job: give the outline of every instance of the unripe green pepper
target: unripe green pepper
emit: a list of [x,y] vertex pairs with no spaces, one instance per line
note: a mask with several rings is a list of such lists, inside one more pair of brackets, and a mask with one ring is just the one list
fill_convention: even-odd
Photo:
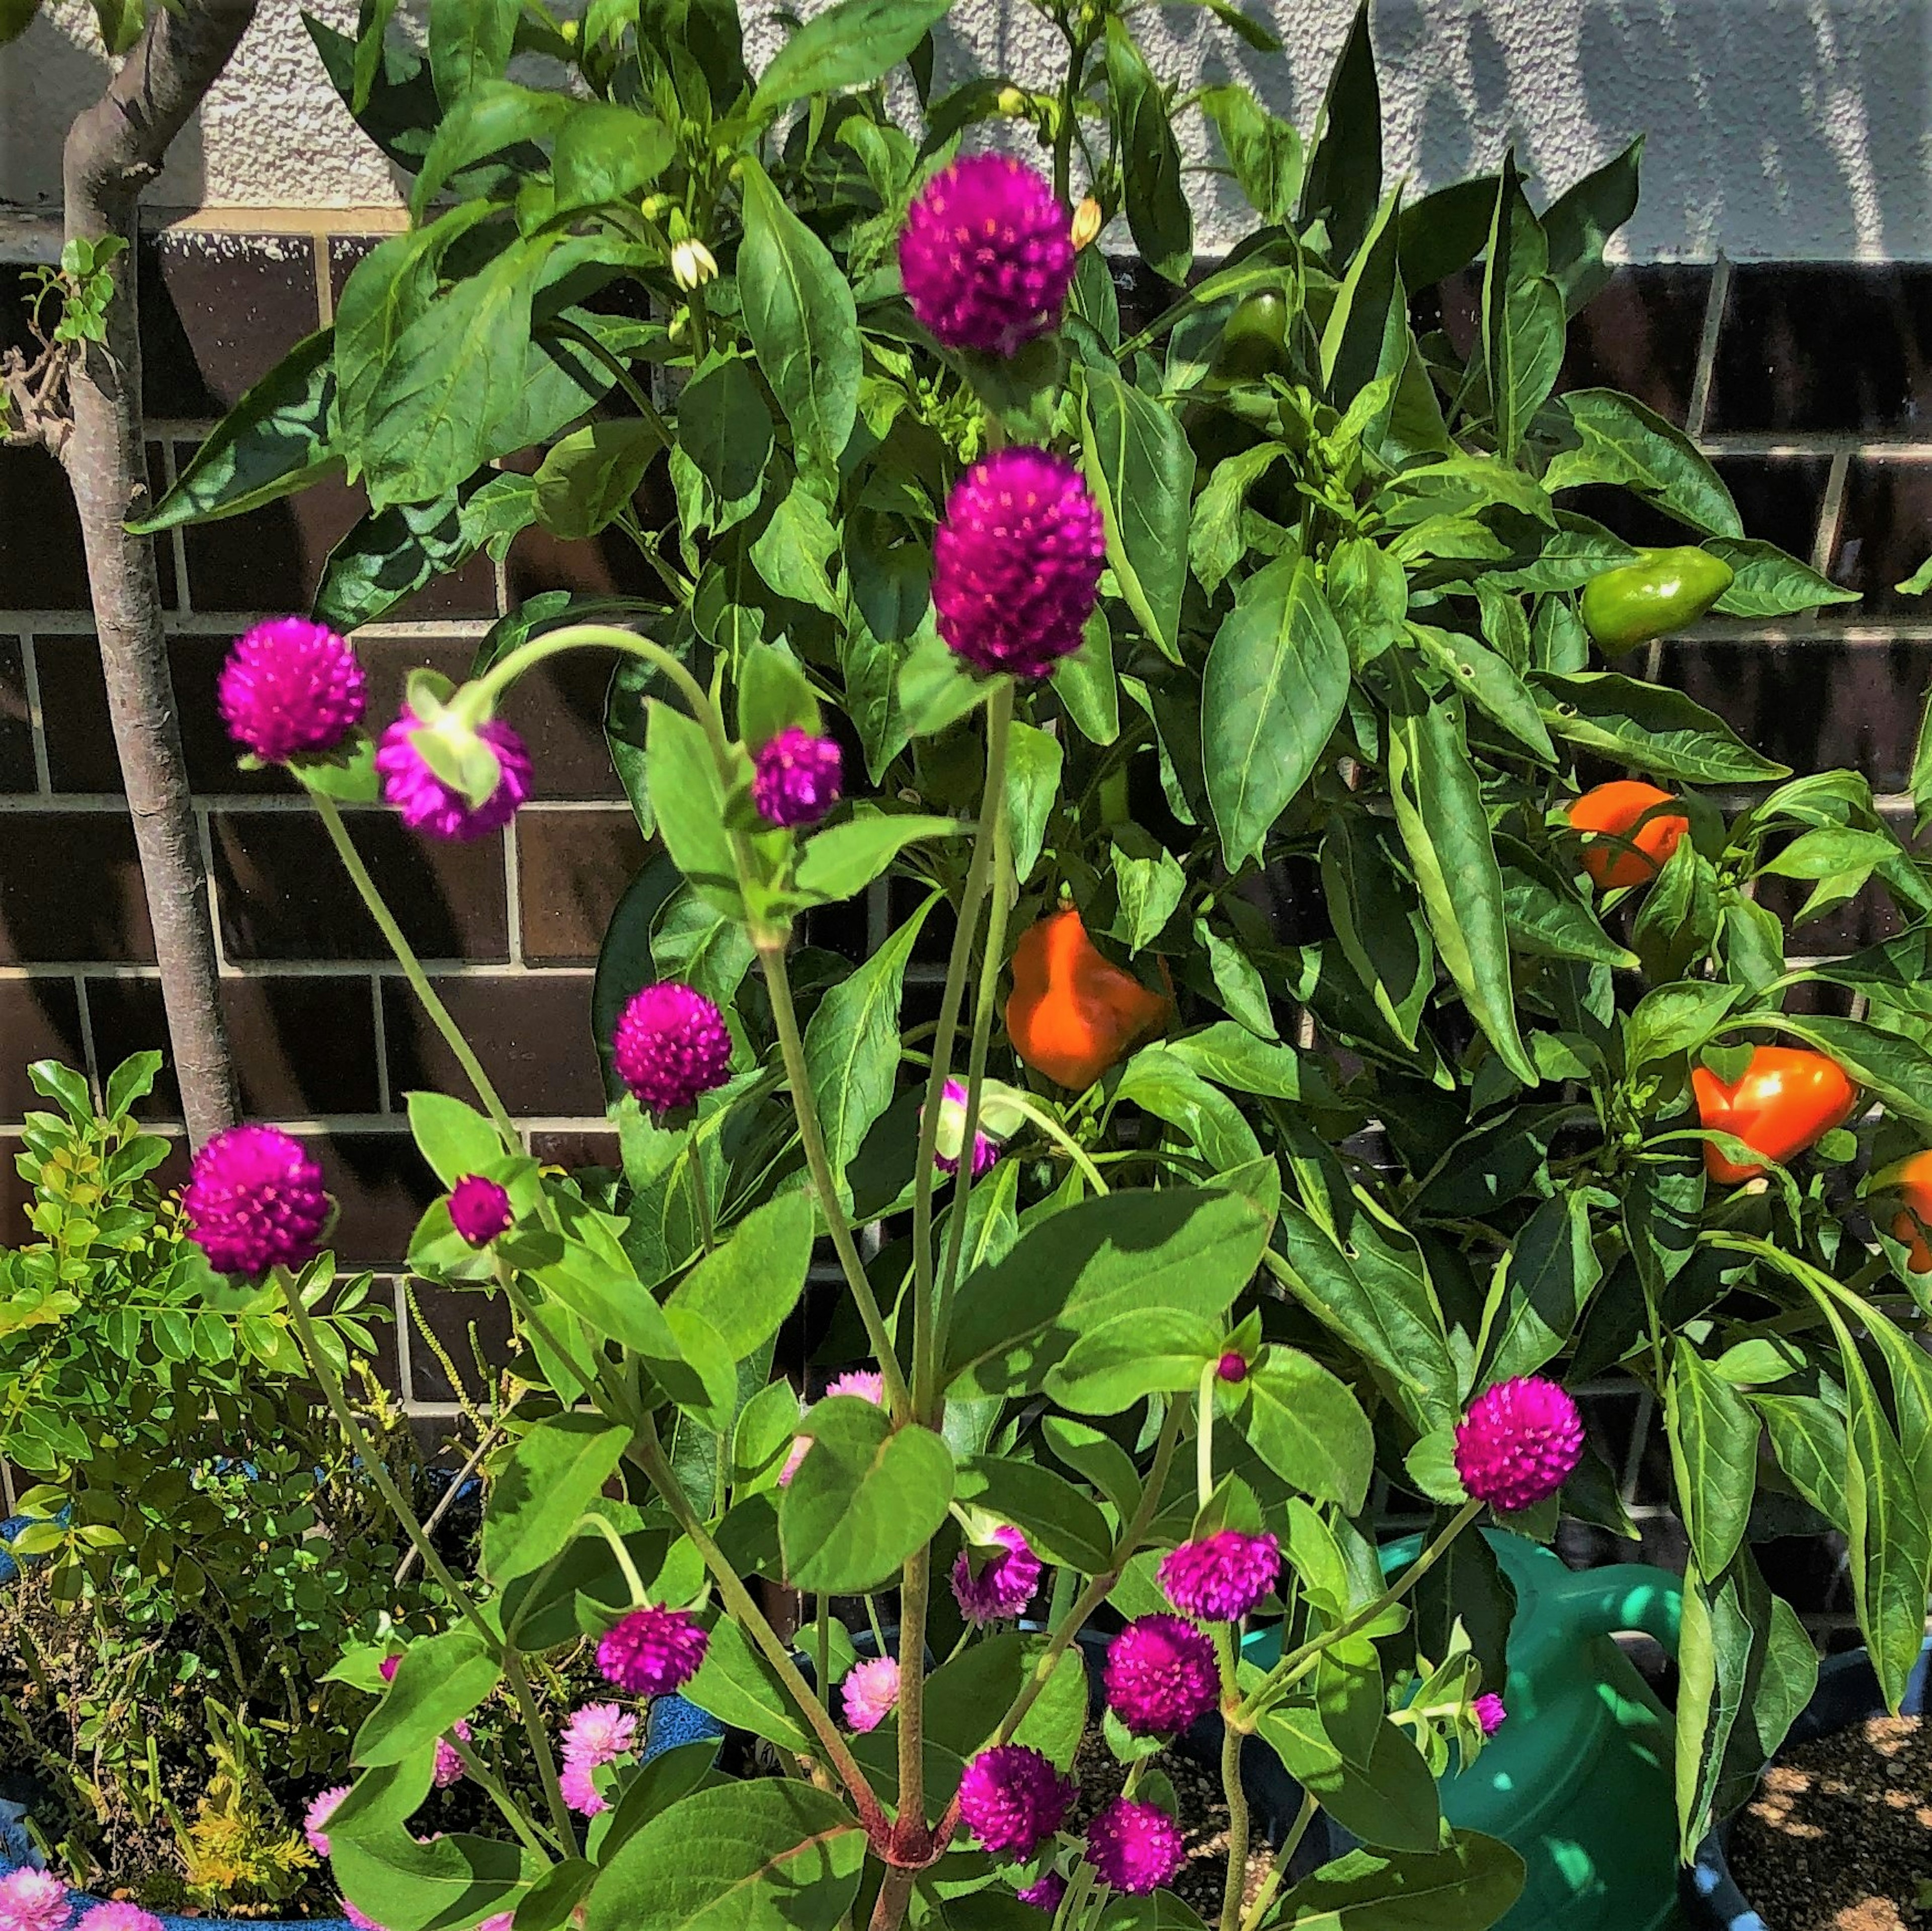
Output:
[[1238,381],[1259,381],[1270,374],[1286,374],[1290,366],[1286,345],[1289,313],[1288,305],[1281,294],[1266,290],[1246,297],[1230,315],[1210,368],[1209,384],[1221,387]]
[[1582,590],[1581,618],[1592,638],[1612,656],[1691,624],[1711,609],[1730,587],[1735,573],[1722,559],[1697,547],[1640,549],[1636,562],[1608,570],[1592,579]]

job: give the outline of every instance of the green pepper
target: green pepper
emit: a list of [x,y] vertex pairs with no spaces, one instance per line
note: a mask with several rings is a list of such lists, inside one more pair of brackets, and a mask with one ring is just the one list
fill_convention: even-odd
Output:
[[1735,573],[1723,560],[1698,547],[1638,550],[1637,561],[1604,571],[1587,583],[1581,598],[1581,616],[1589,634],[1610,656],[1619,654],[1642,643],[1683,628],[1708,612],[1730,586]]
[[1280,293],[1264,290],[1246,298],[1234,310],[1226,324],[1209,373],[1210,385],[1221,387],[1239,381],[1260,381],[1270,374],[1286,374],[1291,367],[1286,346],[1289,315],[1288,304]]

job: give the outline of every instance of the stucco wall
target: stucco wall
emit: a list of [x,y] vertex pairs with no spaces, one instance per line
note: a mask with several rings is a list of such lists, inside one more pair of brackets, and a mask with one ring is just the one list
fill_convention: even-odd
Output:
[[[1375,20],[1388,109],[1388,166],[1426,187],[1492,161],[1511,139],[1552,192],[1647,131],[1645,205],[1626,241],[1634,259],[1932,259],[1932,0],[1380,0]],[[370,207],[397,200],[389,169],[340,109],[301,25],[296,0],[264,0],[258,20],[152,199],[172,206]],[[60,0],[0,57],[0,199],[33,206],[57,196],[59,142],[73,112],[98,89],[102,64],[85,0]],[[1188,78],[1238,71],[1306,129],[1354,0],[1273,0],[1268,10],[1288,47],[1286,58],[1253,55],[1198,8],[1172,5],[1144,22],[1158,64]],[[1053,72],[1052,32],[1023,0],[960,0],[942,47],[942,82],[980,67],[1036,81]],[[1220,246],[1238,231],[1211,180],[1201,181],[1202,244]],[[317,13],[346,27],[354,0],[310,0]],[[754,48],[772,43],[769,5],[754,0]],[[1186,132],[1198,156],[1204,141],[1196,115]]]

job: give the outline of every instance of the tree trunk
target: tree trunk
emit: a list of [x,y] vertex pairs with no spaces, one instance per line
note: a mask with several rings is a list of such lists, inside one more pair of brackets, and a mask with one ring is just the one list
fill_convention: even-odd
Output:
[[106,342],[86,344],[70,375],[73,427],[62,455],[78,504],[112,728],[134,823],[176,1069],[190,1142],[195,1147],[238,1119],[235,1078],[219,1001],[219,982],[207,883],[177,720],[152,540],[128,535],[124,523],[148,507],[136,289],[138,199],[158,173],[168,147],[223,68],[253,18],[256,0],[190,0],[180,15],[156,6],[142,35],[101,99],[76,118],[64,146],[65,228],[69,238],[121,235],[129,245],[112,263],[116,292],[107,311]]

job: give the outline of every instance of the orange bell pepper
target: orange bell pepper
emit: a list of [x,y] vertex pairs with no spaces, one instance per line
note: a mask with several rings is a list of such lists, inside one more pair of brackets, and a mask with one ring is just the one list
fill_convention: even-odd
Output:
[[1891,1173],[1891,1189],[1901,1201],[1901,1209],[1892,1223],[1894,1237],[1910,1247],[1910,1267],[1913,1273],[1932,1273],[1932,1149],[1911,1156]]
[[[1858,1102],[1858,1090],[1840,1067],[1825,1055],[1808,1049],[1766,1046],[1756,1048],[1743,1077],[1733,1085],[1726,1085],[1705,1066],[1693,1068],[1691,1079],[1700,1123],[1706,1127],[1730,1133],[1768,1159],[1783,1164],[1849,1119]],[[1738,1165],[1706,1141],[1703,1152],[1709,1176],[1724,1184],[1737,1184],[1756,1177],[1766,1171],[1761,1165]]]
[[1141,1039],[1165,1024],[1170,1003],[1107,960],[1090,942],[1077,909],[1069,907],[1040,919],[1021,937],[1012,960],[1014,985],[1004,1011],[1008,1036],[1023,1063],[1064,1087],[1078,1091],[1089,1087]]
[[1570,805],[1568,815],[1573,828],[1588,834],[1580,856],[1582,866],[1600,891],[1647,883],[1666,862],[1690,827],[1688,818],[1681,814],[1657,812],[1656,808],[1676,802],[1672,794],[1639,781],[1622,779],[1596,787]]

